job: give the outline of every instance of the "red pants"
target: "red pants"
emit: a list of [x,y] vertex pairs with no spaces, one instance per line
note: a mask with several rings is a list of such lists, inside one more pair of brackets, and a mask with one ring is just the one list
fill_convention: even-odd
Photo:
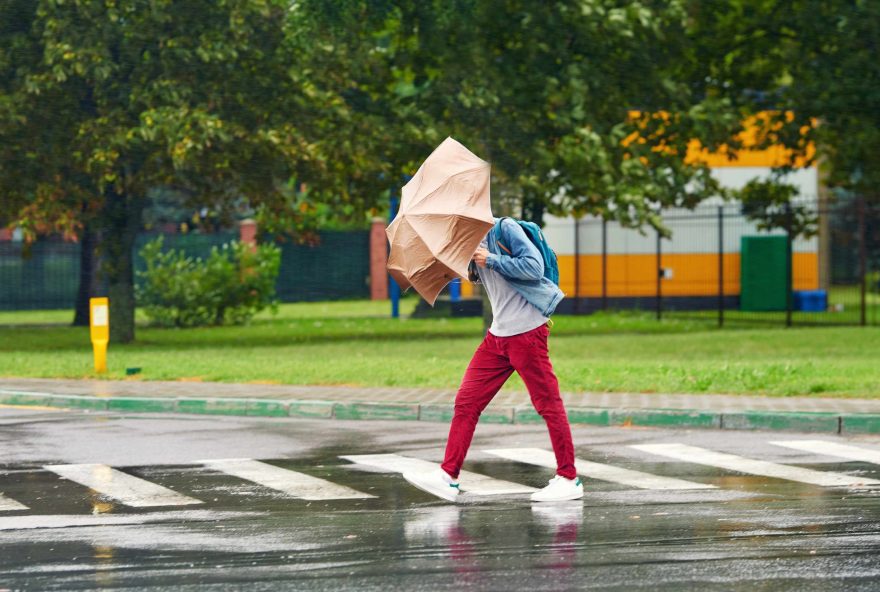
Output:
[[508,337],[498,337],[488,333],[476,351],[466,371],[457,395],[442,469],[454,478],[458,476],[471,442],[479,416],[514,371],[518,373],[527,387],[533,406],[546,422],[557,463],[557,474],[569,479],[575,478],[574,449],[565,409],[559,393],[558,383],[549,358],[547,341],[549,330],[545,325],[528,332]]

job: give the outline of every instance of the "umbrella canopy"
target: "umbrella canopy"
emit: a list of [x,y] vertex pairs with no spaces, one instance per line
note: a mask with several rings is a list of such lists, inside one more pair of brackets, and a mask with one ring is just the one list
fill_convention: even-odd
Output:
[[475,155],[454,139],[446,138],[425,161],[410,181],[403,187],[400,209],[386,231],[391,246],[387,270],[403,290],[413,287],[432,307],[441,290],[455,277],[466,278],[468,265],[480,242],[494,224],[490,203],[490,165]]

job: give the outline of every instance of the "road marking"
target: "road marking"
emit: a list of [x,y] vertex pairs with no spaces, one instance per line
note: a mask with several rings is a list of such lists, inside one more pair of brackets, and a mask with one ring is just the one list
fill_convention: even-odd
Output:
[[0,493],[0,511],[10,511],[27,510],[28,507],[14,500],[3,495],[3,493]]
[[335,483],[298,472],[286,469],[251,459],[220,459],[216,460],[198,461],[210,468],[263,486],[286,494],[296,498],[308,500],[363,499],[376,497]]
[[0,404],[0,409],[13,409],[20,410],[37,411],[66,413],[71,410],[55,407],[28,405],[22,405]]
[[[713,485],[698,483],[631,470],[577,458],[575,462],[579,474],[589,478],[617,483],[643,489],[660,490],[677,490],[718,489]],[[557,465],[555,457],[551,451],[535,448],[484,449],[488,454],[515,461],[533,465],[555,469]]]
[[819,454],[843,458],[849,460],[859,461],[876,464],[880,464],[880,451],[869,449],[827,441],[817,440],[796,440],[792,441],[776,441],[770,442],[770,444]]
[[134,476],[124,473],[104,464],[73,464],[69,465],[44,465],[45,469],[55,473],[62,477],[90,488],[123,504],[134,507],[174,506],[199,504],[203,502]]
[[[439,465],[428,461],[395,454],[377,454],[375,455],[351,455],[339,457],[357,464],[378,468],[388,472],[402,473],[407,472],[422,472],[434,470]],[[511,482],[496,479],[483,475],[466,471],[461,471],[459,477],[461,491],[476,495],[495,495],[529,493],[536,491],[534,488]]]
[[222,520],[264,516],[266,512],[219,512],[207,510],[186,510],[184,511],[169,511],[140,514],[61,515],[36,515],[5,517],[0,518],[0,531],[48,529],[90,526],[125,525],[135,525],[155,523],[193,522],[200,521],[216,522]]
[[721,468],[742,473],[764,476],[829,487],[859,487],[869,485],[880,485],[880,480],[848,475],[839,473],[819,471],[764,461],[718,452],[698,447],[679,444],[649,444],[629,446],[635,449],[688,462]]

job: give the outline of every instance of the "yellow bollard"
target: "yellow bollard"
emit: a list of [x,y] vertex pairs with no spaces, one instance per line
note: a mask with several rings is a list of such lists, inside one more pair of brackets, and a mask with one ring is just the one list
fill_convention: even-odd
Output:
[[107,348],[109,340],[109,299],[105,297],[103,298],[90,298],[90,335],[93,347],[94,357],[94,365],[96,373],[103,373],[107,371]]

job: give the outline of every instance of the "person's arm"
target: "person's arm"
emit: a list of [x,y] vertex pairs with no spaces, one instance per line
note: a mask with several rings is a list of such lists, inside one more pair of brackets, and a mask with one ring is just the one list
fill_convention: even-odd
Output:
[[503,247],[499,247],[502,253],[498,254],[489,253],[485,258],[485,266],[509,278],[525,280],[538,280],[544,276],[544,265],[543,258],[535,245],[529,240],[524,231],[515,221],[503,220],[502,224],[500,241],[511,253],[506,253]]

